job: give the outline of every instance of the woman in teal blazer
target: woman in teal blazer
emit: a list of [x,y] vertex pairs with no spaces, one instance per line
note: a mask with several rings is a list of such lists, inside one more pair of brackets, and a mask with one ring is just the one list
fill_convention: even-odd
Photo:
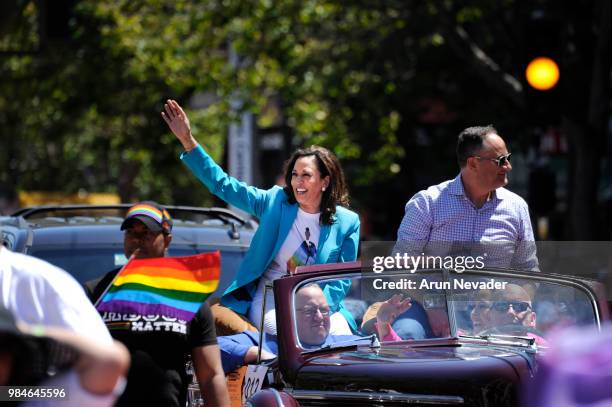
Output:
[[[320,228],[315,260],[315,264],[356,261],[359,239],[360,223],[358,215],[348,209],[348,195],[342,169],[336,157],[329,150],[319,147],[296,151],[288,162],[285,178],[286,187],[275,186],[267,190],[260,189],[239,181],[223,171],[197,142],[191,132],[188,118],[176,101],[168,100],[161,115],[186,151],[180,156],[184,163],[211,192],[228,203],[258,218],[260,223],[249,248],[234,280],[226,290],[221,300],[221,304],[242,315],[247,315],[257,287],[258,280],[268,269],[286,240],[295,221],[299,210],[309,213],[320,213]],[[353,330],[357,329],[356,323],[341,302],[350,288],[350,280],[327,285],[323,288],[333,312],[340,311]]]

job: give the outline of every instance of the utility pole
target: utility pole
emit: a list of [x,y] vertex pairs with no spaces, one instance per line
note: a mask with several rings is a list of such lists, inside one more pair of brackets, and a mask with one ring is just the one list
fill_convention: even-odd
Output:
[[[255,154],[254,149],[254,127],[253,114],[249,112],[242,112],[239,116],[240,118],[238,122],[232,122],[229,127],[228,142],[228,160],[229,174],[239,180],[251,185],[255,182],[254,169]],[[234,69],[240,69],[241,61],[232,44],[230,44],[229,51],[229,62]],[[244,102],[240,97],[236,91],[231,101],[231,107],[234,112],[238,112],[242,109]],[[247,217],[250,216],[242,211],[232,206],[232,209]]]

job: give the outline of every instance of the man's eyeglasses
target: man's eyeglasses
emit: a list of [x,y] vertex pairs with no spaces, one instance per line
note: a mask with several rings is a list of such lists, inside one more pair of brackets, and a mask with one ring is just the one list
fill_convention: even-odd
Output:
[[303,307],[305,308],[298,309],[296,310],[304,314],[306,317],[311,318],[315,316],[318,310],[324,318],[329,316],[331,311],[329,307]]
[[488,160],[494,162],[498,167],[502,167],[506,165],[509,161],[511,154],[511,153],[506,154],[508,155],[502,155],[496,158],[489,158],[477,156],[473,156],[476,158],[480,160]]
[[531,309],[531,305],[527,302],[521,301],[498,301],[493,303],[492,308],[499,312],[507,312],[511,305],[515,312],[523,312],[529,309]]

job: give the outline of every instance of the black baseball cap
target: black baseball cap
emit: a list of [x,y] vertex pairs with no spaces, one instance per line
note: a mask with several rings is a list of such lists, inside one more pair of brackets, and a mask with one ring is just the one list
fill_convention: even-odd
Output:
[[134,220],[139,220],[150,230],[154,232],[159,232],[170,233],[172,229],[172,220],[167,210],[162,206],[153,201],[144,201],[134,205],[129,209],[121,226],[121,230],[126,230]]

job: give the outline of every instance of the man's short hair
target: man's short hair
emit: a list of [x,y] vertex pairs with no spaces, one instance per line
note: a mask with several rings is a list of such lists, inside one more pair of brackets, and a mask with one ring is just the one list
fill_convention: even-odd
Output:
[[458,163],[461,168],[465,167],[468,158],[474,156],[482,149],[485,138],[488,134],[498,134],[497,130],[491,125],[486,126],[479,126],[469,127],[465,129],[459,134],[456,151]]

